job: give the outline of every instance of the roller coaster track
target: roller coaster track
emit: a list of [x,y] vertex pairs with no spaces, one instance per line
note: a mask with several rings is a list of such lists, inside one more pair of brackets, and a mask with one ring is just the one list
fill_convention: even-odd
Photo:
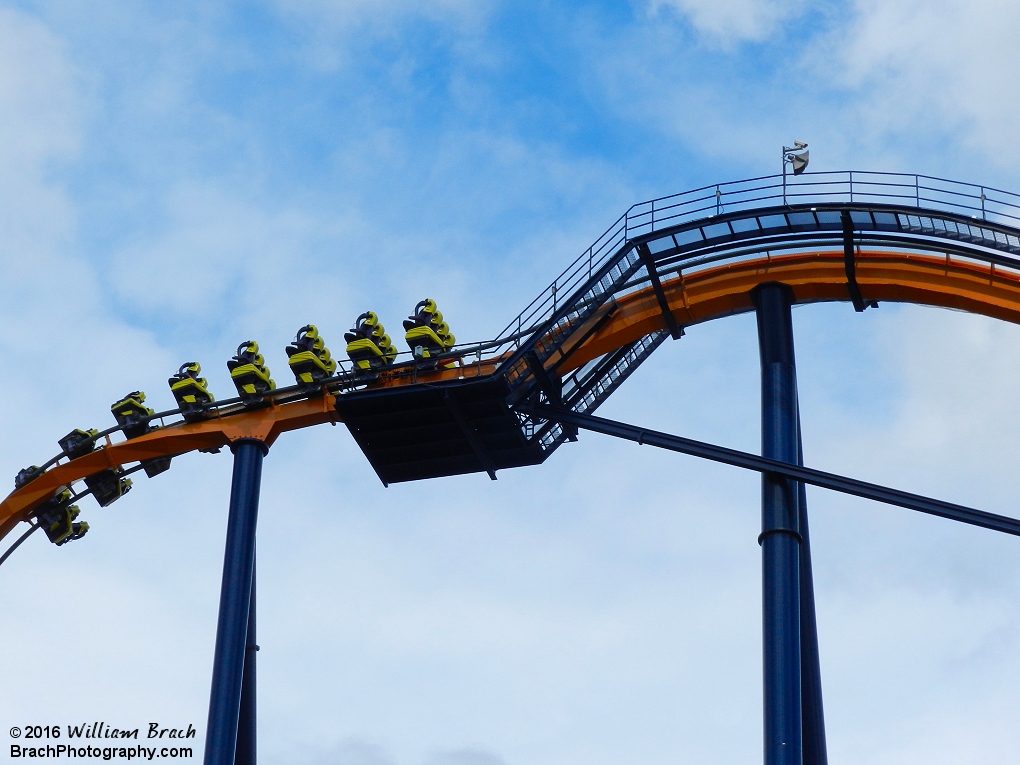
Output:
[[147,460],[221,448],[241,439],[255,439],[270,445],[284,432],[329,422],[346,424],[384,483],[469,472],[485,472],[541,462],[577,430],[543,417],[538,403],[591,414],[665,339],[701,322],[752,310],[751,291],[759,284],[778,281],[791,287],[796,302],[848,301],[859,311],[881,302],[902,302],[957,309],[1020,324],[1020,195],[926,176],[852,172],[803,174],[784,187],[780,175],[722,184],[633,206],[492,341],[457,346],[430,369],[404,354],[387,370],[366,378],[343,366],[313,392],[298,386],[273,391],[254,407],[233,398],[210,407],[202,422],[185,422],[174,409],[150,417],[157,430],[123,441],[116,427],[98,434],[92,452],[72,460],[63,452],[42,465],[41,473],[0,502],[0,539],[56,494],[101,471],[134,472]]

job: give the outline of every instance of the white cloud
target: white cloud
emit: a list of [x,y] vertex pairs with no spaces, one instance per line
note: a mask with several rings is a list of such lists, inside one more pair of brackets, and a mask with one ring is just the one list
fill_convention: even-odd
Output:
[[492,753],[481,750],[471,749],[463,749],[449,752],[437,753],[427,760],[427,765],[506,765],[506,761]]
[[669,11],[686,18],[695,29],[709,40],[727,45],[737,42],[752,41],[761,41],[777,32],[783,22],[796,16],[802,8],[801,0],[651,0],[648,11],[654,16]]
[[10,9],[0,9],[0,99],[5,117],[0,123],[0,158],[8,172],[4,174],[9,179],[12,168],[38,173],[55,159],[72,155],[81,143],[77,112],[81,105],[76,100],[74,74],[65,56],[62,43],[43,25],[29,16]]
[[[0,347],[4,360],[4,400],[0,410],[0,425],[10,436],[0,448],[0,473],[9,477],[33,461],[40,462],[56,452],[55,440],[76,426],[89,427],[82,416],[100,418],[140,368],[166,366],[152,337],[109,317],[95,269],[79,252],[79,216],[65,181],[84,142],[87,105],[82,102],[82,77],[59,36],[38,20],[18,11],[0,10],[0,130]],[[49,632],[56,640],[45,652],[55,659],[19,663],[10,680],[24,690],[4,698],[4,716],[38,715],[41,719],[62,705],[67,723],[89,716],[89,709],[122,710],[125,677],[150,675],[154,682],[173,684],[176,673],[158,658],[176,643],[188,657],[186,617],[143,578],[126,577],[97,558],[78,566],[73,557],[52,556],[52,547],[33,538],[1,570],[3,607],[12,617],[0,638],[4,651],[30,644],[40,649],[39,634]],[[89,687],[65,683],[67,662],[88,665]],[[145,626],[166,620],[165,643],[140,638]],[[140,650],[127,652],[106,640],[108,629],[119,629],[127,644],[140,643]],[[152,710],[157,714],[180,709],[179,696],[171,695]],[[86,506],[84,519],[97,520]]]
[[393,765],[393,760],[383,747],[378,744],[358,739],[348,739],[331,751],[319,757],[316,761],[322,765]]
[[813,55],[821,74],[830,84],[848,88],[854,95],[855,107],[867,111],[874,131],[885,132],[916,130],[920,133],[960,134],[969,148],[984,155],[994,164],[1016,169],[1015,126],[1020,116],[1016,87],[1020,73],[1020,52],[1015,44],[1014,32],[1020,25],[1020,6],[1004,0],[918,2],[914,0],[858,0],[832,31],[817,42]]
[[[695,155],[715,157],[721,166],[775,173],[778,168],[772,153],[795,136],[812,142],[813,168],[911,170],[1009,187],[1018,165],[1013,145],[1020,109],[1016,83],[1020,80],[1020,57],[1011,35],[1020,23],[1020,8],[1003,0],[921,2],[860,0],[846,7],[829,2],[812,7],[810,21],[799,24],[796,34],[782,35],[783,24],[802,19],[807,7],[797,3],[739,2],[685,2],[657,3],[649,21],[622,29],[610,39],[586,38],[593,70],[600,73],[605,95],[622,116],[647,124],[649,120],[665,135],[681,140]],[[664,21],[674,10],[688,18],[699,34],[697,46]],[[731,45],[742,40],[762,41],[753,51]]]
[[[365,43],[392,42],[399,39],[399,32],[421,21],[433,22],[443,33],[462,38],[471,38],[481,32],[497,0],[339,0],[267,0],[281,15],[301,28],[305,44],[305,58],[314,67],[330,71],[357,64],[359,51]],[[402,54],[392,63],[396,73],[414,63]]]
[[[124,370],[153,350],[143,334],[110,320],[104,308],[102,289],[92,266],[77,253],[78,216],[64,185],[57,180],[74,161],[85,130],[78,75],[57,37],[38,21],[18,12],[4,10],[0,14],[0,109],[4,114],[0,144],[0,326],[0,341],[6,360],[5,384],[11,402],[22,401],[24,409],[12,405],[6,409],[7,427],[24,434],[30,445],[40,436],[49,444],[63,433],[48,433],[26,426],[21,418],[41,408],[66,412],[67,398],[45,394],[42,389],[54,385],[61,388],[74,368]],[[105,376],[85,373],[73,383],[82,397],[88,397],[110,385]],[[134,347],[137,359],[128,359],[116,352],[119,344]],[[100,397],[118,394],[107,391]]]
[[360,23],[371,23],[384,19],[393,20],[402,17],[451,18],[475,18],[492,7],[492,0],[276,0],[271,0],[282,12],[313,17],[341,28],[353,26]]
[[[56,249],[68,244],[75,223],[73,212],[60,188],[52,183],[52,174],[61,162],[73,158],[81,140],[80,105],[74,93],[74,74],[64,56],[61,44],[43,25],[18,12],[0,8],[0,110],[5,116],[0,122],[0,257],[3,284],[17,304],[29,296],[44,295],[45,279],[60,273],[54,262]],[[76,283],[74,274],[67,274]]]

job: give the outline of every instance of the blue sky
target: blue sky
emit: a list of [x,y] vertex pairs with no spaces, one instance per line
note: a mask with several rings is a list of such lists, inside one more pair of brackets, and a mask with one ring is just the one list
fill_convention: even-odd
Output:
[[[703,0],[513,4],[494,0],[304,0],[246,3],[0,2],[0,348],[4,362],[2,474],[49,458],[68,429],[110,425],[109,403],[140,387],[160,409],[172,402],[164,380],[183,362],[197,357],[221,399],[232,391],[224,362],[243,339],[257,338],[278,381],[286,376],[284,346],[303,323],[316,322],[336,354],[353,317],[371,307],[393,326],[426,294],[437,299],[460,340],[487,340],[633,202],[694,187],[779,171],[779,147],[796,138],[811,142],[812,168],[916,171],[1020,191],[1016,146],[1019,9],[1006,2]],[[383,488],[344,429],[325,427],[283,438],[267,458],[259,537],[261,751],[267,761],[355,765],[493,765],[646,762],[730,763],[760,757],[760,641],[757,477],[588,435],[538,468]],[[831,758],[842,763],[1010,762],[1020,745],[1020,602],[1014,541],[853,499],[809,491]],[[57,549],[35,537],[0,569],[0,644],[10,658],[0,712],[7,725],[104,719],[112,724],[205,723],[229,477],[229,456],[189,455],[109,509],[82,506],[93,531],[81,542]],[[807,463],[1015,516],[1020,336],[1016,327],[950,312],[891,304],[858,316],[844,303],[795,310]],[[758,445],[758,365],[753,316],[700,325],[662,348],[604,408],[607,415],[753,451]]]

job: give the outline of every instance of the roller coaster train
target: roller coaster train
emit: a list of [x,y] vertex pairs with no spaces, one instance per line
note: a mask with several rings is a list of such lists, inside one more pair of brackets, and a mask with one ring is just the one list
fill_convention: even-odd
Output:
[[[255,764],[255,535],[263,457],[282,433],[328,422],[345,424],[383,484],[483,471],[493,480],[501,469],[540,464],[583,429],[754,470],[762,474],[764,761],[767,765],[823,765],[827,762],[805,488],[806,483],[1020,536],[1020,520],[811,469],[803,465],[791,305],[846,300],[859,312],[889,301],[952,308],[1020,324],[1020,194],[930,177],[857,171],[762,177],[706,187],[632,206],[492,341],[458,344],[434,300],[423,299],[403,323],[408,351],[397,351],[376,313],[363,312],[345,337],[348,362],[333,359],[316,325],[303,326],[285,352],[296,384],[278,389],[256,342],[243,342],[228,365],[238,396],[217,403],[196,362],[187,362],[168,380],[178,407],[157,413],[145,405],[145,394],[135,391],[112,405],[117,424],[103,431],[78,429],[59,440],[60,454],[17,474],[14,491],[0,503],[0,538],[26,522],[29,527],[0,559],[0,564],[39,527],[56,546],[80,539],[88,530],[75,503],[90,494],[104,507],[131,490],[130,474],[159,475],[183,452],[231,449],[234,459],[205,754],[205,765]],[[699,323],[752,310],[757,315],[762,385],[762,454],[755,455],[596,417],[593,413],[664,341]]]

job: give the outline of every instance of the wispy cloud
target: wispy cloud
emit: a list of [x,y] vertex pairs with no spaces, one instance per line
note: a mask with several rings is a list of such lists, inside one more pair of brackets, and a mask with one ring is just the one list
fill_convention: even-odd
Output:
[[650,0],[647,7],[652,15],[673,13],[687,20],[696,31],[707,38],[709,42],[727,46],[740,42],[764,40],[778,31],[783,23],[797,16],[803,10],[803,3],[798,0]]
[[972,152],[984,155],[991,164],[1014,170],[1019,166],[1012,151],[1014,126],[1020,113],[1013,97],[1020,68],[1020,57],[1010,32],[1020,24],[1020,9],[1013,3],[988,0],[977,3],[952,2],[920,3],[909,0],[890,2],[856,2],[842,24],[821,40],[815,57],[827,60],[830,65],[821,69],[826,76],[852,90],[861,107],[869,111],[875,130],[933,132],[959,136]]

